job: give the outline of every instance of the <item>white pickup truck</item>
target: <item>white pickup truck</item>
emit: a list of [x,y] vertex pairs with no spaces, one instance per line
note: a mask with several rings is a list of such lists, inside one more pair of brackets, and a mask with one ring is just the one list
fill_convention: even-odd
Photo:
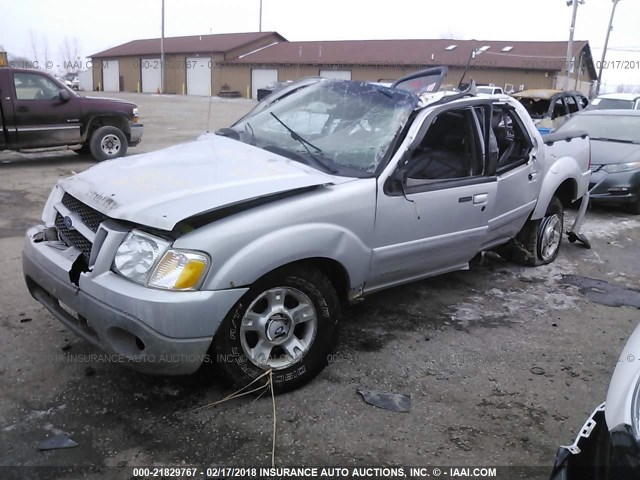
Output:
[[589,181],[590,140],[582,132],[542,138],[521,103],[507,96],[476,96],[472,91],[438,92],[447,69],[437,68],[407,77],[390,87],[355,81],[313,79],[294,84],[272,94],[232,127],[190,143],[121,160],[108,161],[56,184],[45,207],[41,223],[27,231],[23,256],[24,275],[31,294],[72,331],[141,371],[170,374],[190,373],[212,360],[238,384],[245,385],[272,369],[275,390],[288,390],[309,381],[325,366],[334,342],[342,302],[354,302],[381,289],[464,268],[479,251],[497,249],[507,258],[530,266],[552,262],[559,253],[564,227],[563,207],[586,194]]

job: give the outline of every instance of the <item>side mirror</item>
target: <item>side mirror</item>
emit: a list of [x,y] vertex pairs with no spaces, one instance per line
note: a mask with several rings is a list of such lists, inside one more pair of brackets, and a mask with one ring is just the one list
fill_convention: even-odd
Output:
[[408,171],[402,167],[398,167],[388,178],[385,184],[385,193],[392,194],[399,194],[404,192],[408,177]]
[[59,98],[62,102],[66,102],[70,100],[71,96],[69,92],[65,89],[61,89],[59,93]]

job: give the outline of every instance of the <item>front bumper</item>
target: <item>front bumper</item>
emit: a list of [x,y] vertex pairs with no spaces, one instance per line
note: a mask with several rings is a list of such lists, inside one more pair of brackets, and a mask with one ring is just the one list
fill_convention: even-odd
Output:
[[142,124],[130,122],[130,135],[129,146],[134,146],[141,142],[144,130],[144,125]]
[[562,446],[558,449],[555,464],[549,480],[637,480],[640,476],[640,446],[633,436],[630,427],[626,425],[622,425],[610,430],[605,422],[604,403],[595,409],[580,431],[574,443],[570,446]]
[[640,195],[640,170],[609,174],[600,168],[592,173],[589,189],[601,182],[591,193],[591,199],[594,203],[620,205],[633,203],[637,202]]
[[247,290],[237,289],[219,291],[173,292],[151,289],[135,284],[100,266],[102,262],[100,256],[110,256],[109,243],[105,241],[92,271],[79,274],[77,285],[70,281],[81,252],[74,247],[68,247],[61,242],[40,240],[44,226],[30,228],[26,235],[22,257],[24,276],[31,295],[70,330],[109,354],[108,359],[145,373],[180,375],[195,372],[203,362],[211,361],[207,353],[213,337],[224,316]]

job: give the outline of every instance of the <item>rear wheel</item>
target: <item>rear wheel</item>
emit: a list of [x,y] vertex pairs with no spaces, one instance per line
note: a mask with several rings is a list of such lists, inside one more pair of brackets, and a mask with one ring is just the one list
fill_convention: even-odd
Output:
[[326,276],[313,267],[289,267],[273,273],[255,283],[251,288],[231,310],[220,326],[213,343],[214,357],[229,379],[238,386],[245,386],[268,370],[272,370],[274,391],[278,393],[291,390],[303,385],[315,377],[326,365],[328,355],[334,346],[340,312],[339,302],[334,288]]
[[561,202],[555,195],[551,200],[544,218],[536,220],[529,220],[515,238],[506,244],[498,248],[498,253],[507,259],[526,266],[537,266],[552,263],[557,257],[561,246],[563,231],[563,207]]
[[125,155],[127,150],[127,140],[124,134],[119,128],[112,126],[104,126],[95,130],[92,135],[89,144],[91,153],[94,158],[99,161],[120,157]]

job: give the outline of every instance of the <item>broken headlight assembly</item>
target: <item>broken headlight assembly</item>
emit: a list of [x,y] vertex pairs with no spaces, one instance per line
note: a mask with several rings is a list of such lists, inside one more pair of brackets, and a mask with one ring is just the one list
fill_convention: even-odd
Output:
[[113,263],[113,270],[117,273],[132,281],[149,287],[177,291],[191,291],[199,288],[207,272],[210,262],[208,256],[203,253],[171,248],[171,242],[138,230],[132,230],[125,238],[117,250]]

